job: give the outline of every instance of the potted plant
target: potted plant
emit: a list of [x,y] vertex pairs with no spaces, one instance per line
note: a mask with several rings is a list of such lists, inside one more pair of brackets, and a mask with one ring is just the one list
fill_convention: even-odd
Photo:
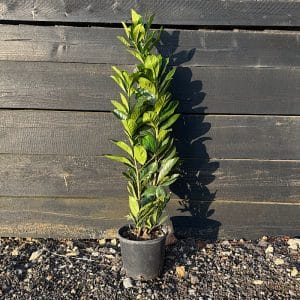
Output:
[[171,128],[180,115],[175,113],[179,101],[173,99],[168,89],[176,69],[169,67],[169,59],[154,53],[153,49],[159,41],[162,30],[150,30],[154,17],[152,16],[146,20],[132,9],[132,18],[130,26],[123,23],[125,35],[117,37],[127,48],[128,52],[132,54],[137,60],[137,64],[135,70],[131,72],[113,67],[114,72],[113,79],[122,90],[119,101],[113,100],[114,109],[113,113],[120,121],[124,129],[126,141],[113,141],[114,144],[124,152],[124,156],[104,155],[108,158],[126,165],[126,171],[122,173],[128,180],[129,207],[130,211],[128,218],[132,224],[122,227],[119,231],[123,264],[128,276],[135,278],[152,279],[161,273],[164,262],[165,244],[166,233],[162,225],[167,219],[164,210],[170,198],[170,194],[167,190],[168,186],[175,182],[179,175],[176,171],[179,160],[171,133]]

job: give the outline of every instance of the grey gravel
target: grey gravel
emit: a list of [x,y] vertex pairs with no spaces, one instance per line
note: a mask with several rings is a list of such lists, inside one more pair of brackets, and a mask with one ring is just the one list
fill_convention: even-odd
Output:
[[4,238],[0,238],[0,299],[105,299],[299,299],[300,291],[300,250],[298,241],[289,237],[264,237],[258,241],[234,240],[228,240],[211,243],[190,238],[176,241],[167,247],[165,268],[162,276],[154,280],[148,281],[136,281],[127,277],[122,267],[119,243],[117,240],[69,240]]

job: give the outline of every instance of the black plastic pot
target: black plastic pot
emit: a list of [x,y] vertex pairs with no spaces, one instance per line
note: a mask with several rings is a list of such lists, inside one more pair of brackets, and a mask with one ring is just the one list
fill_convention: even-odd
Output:
[[147,280],[152,279],[160,275],[163,269],[165,257],[165,244],[166,236],[161,237],[154,240],[138,241],[130,240],[124,237],[124,232],[128,231],[128,226],[124,226],[118,230],[118,236],[120,240],[123,265],[125,269],[128,276],[134,279],[142,279]]

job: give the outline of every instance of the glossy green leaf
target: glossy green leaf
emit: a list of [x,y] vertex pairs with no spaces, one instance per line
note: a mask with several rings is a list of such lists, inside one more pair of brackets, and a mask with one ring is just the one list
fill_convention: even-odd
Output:
[[159,198],[164,198],[166,195],[166,193],[163,187],[159,186],[158,188],[157,186],[156,193],[156,197]]
[[126,22],[121,22],[122,25],[124,29],[126,35],[129,39],[130,33],[130,28],[124,23]]
[[122,141],[115,141],[113,140],[112,142],[121,149],[127,153],[131,156],[133,156],[133,152],[130,146],[124,142]]
[[[179,101],[178,101],[172,100],[174,101],[170,101],[164,108],[161,113],[160,119],[160,123],[164,122],[166,120],[173,115],[179,104]],[[175,122],[177,120],[176,118]]]
[[116,109],[115,110],[114,108],[113,113],[118,119],[122,120],[126,120],[127,118],[127,114],[124,113]]
[[173,175],[169,177],[165,177],[160,184],[162,185],[160,186],[168,186],[174,183],[178,179],[180,175],[178,174],[173,174]]
[[141,180],[145,179],[143,178],[147,178],[149,179],[153,173],[154,174],[158,169],[158,165],[157,161],[155,161],[150,164],[147,164],[149,165],[143,167],[141,171]]
[[131,9],[131,17],[133,25],[137,25],[141,20],[142,22],[142,16],[139,14],[133,9]]
[[129,103],[126,97],[121,93],[120,94],[120,98],[122,103],[126,109],[126,110],[128,113],[130,109],[129,107]]
[[138,81],[140,87],[146,90],[155,95],[156,93],[156,88],[154,84],[148,79],[144,77],[140,77]]
[[135,42],[138,43],[144,39],[145,35],[145,29],[143,25],[141,24],[136,25],[133,29],[133,33],[132,31],[133,37]]
[[131,196],[129,196],[129,205],[131,214],[136,218],[139,212],[139,205],[138,201],[135,197]]
[[152,134],[148,134],[146,135],[141,139],[142,143],[142,144],[146,150],[151,151],[153,153],[155,152],[157,144],[156,145],[156,140],[154,136]]
[[106,154],[108,155],[103,155],[106,157],[112,160],[123,163],[129,166],[134,167],[132,163],[128,158],[121,156],[112,155]]
[[142,196],[144,196],[148,198],[155,196],[156,194],[157,187],[155,186],[149,186],[144,192]]
[[122,36],[117,36],[117,37],[125,46],[130,47],[130,43]]
[[124,105],[115,100],[111,100],[111,102],[115,108],[119,111],[123,113],[127,116],[128,111],[127,110],[125,106],[124,108]]
[[163,162],[161,168],[160,168],[158,177],[157,181],[160,183],[162,180],[163,182],[164,177],[168,175],[170,171],[172,171],[173,168],[176,164],[177,163],[179,158],[173,158],[169,160],[168,160],[165,162]]
[[181,114],[174,114],[174,115],[170,117],[170,118],[165,121],[161,127],[161,128],[166,129],[170,128],[178,119],[180,115]]
[[137,161],[142,165],[144,165],[147,159],[147,152],[143,146],[141,145],[138,145],[134,146],[134,156]]
[[143,63],[143,57],[140,53],[136,51],[131,49],[127,49],[128,52],[137,59],[141,62]]
[[136,122],[133,120],[129,119],[125,120],[123,118],[122,123],[125,129],[129,136],[133,136],[134,133],[136,129]]

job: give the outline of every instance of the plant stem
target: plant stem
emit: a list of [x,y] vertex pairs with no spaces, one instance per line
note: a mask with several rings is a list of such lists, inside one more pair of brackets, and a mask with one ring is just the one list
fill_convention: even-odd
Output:
[[140,179],[139,172],[136,159],[134,157],[134,162],[136,174],[137,186],[137,193],[138,201],[140,201],[141,195]]

